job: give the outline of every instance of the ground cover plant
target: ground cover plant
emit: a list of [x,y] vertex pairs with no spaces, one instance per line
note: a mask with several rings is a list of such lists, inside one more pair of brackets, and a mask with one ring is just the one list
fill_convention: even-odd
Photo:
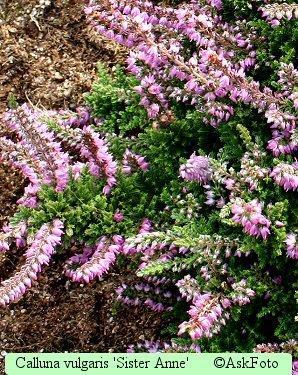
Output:
[[[170,323],[161,333],[158,341],[147,340],[136,346],[128,346],[129,351],[252,351],[266,352],[285,351],[297,356],[297,197],[298,175],[297,146],[297,92],[298,72],[295,67],[297,35],[297,5],[293,2],[284,3],[207,0],[157,5],[148,1],[89,1],[85,8],[87,20],[95,32],[129,50],[126,66],[115,65],[112,69],[102,64],[98,65],[98,78],[89,94],[85,95],[85,105],[73,110],[44,110],[29,104],[13,105],[1,119],[9,134],[1,138],[1,162],[21,171],[27,183],[17,211],[0,233],[0,251],[9,253],[12,243],[25,250],[23,262],[8,279],[1,281],[0,303],[4,306],[19,301],[57,254],[65,254],[64,275],[77,283],[105,282],[113,265],[130,267],[137,277],[120,285],[116,290],[117,302],[130,306],[144,306],[168,317]],[[75,254],[69,251],[73,243],[81,250]]]

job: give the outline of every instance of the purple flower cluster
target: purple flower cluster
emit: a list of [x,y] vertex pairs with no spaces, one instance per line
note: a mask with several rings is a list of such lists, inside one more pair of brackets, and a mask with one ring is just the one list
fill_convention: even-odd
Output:
[[17,135],[18,141],[14,142],[4,137],[1,138],[1,159],[6,161],[12,166],[20,169],[24,176],[28,178],[30,183],[25,190],[25,196],[18,202],[24,205],[31,207],[36,207],[36,194],[42,184],[53,184],[57,191],[63,191],[67,185],[69,177],[69,167],[70,159],[68,154],[62,151],[61,144],[55,140],[54,134],[39,120],[42,114],[40,111],[31,109],[28,105],[24,104],[16,109],[7,111],[4,116],[4,121],[6,126]]
[[298,5],[293,3],[294,4],[280,3],[282,4],[276,3],[272,3],[274,4],[268,4],[261,7],[258,9],[262,12],[262,16],[273,26],[277,26],[279,25],[281,20],[284,19],[289,20],[298,18]]
[[247,287],[247,283],[244,279],[239,282],[236,282],[231,284],[232,292],[230,296],[231,302],[234,304],[241,306],[248,304],[251,300],[251,298],[255,296],[255,292],[251,289]]
[[217,196],[216,198],[216,194],[211,185],[207,184],[208,185],[204,185],[205,193],[207,200],[206,198],[205,204],[210,206],[214,206],[214,205],[218,208],[222,208],[225,204],[225,200],[223,196]]
[[262,168],[260,164],[266,155],[266,153],[262,153],[255,145],[252,152],[246,152],[241,159],[241,168],[239,172],[239,178],[240,182],[248,186],[250,191],[256,190],[258,186],[260,181],[267,177],[269,173],[268,168]]
[[121,211],[117,210],[116,211],[113,217],[114,221],[116,221],[118,223],[122,221],[123,221],[124,217],[123,213]]
[[273,155],[277,157],[283,154],[290,154],[295,153],[298,149],[298,143],[295,137],[296,126],[297,118],[291,115],[282,115],[278,110],[274,109],[272,110],[268,110],[265,114],[269,123],[272,123],[271,127],[272,131],[272,139],[268,141],[267,149],[271,151]]
[[[271,177],[277,184],[281,186],[287,191],[291,190],[293,191],[297,190],[298,182],[298,164],[296,160],[291,164],[283,162],[278,164],[273,170],[267,167],[261,167],[266,159],[266,153],[261,151],[257,145],[252,145],[250,151],[245,152],[241,159],[241,166],[239,171],[236,171],[232,168],[228,169],[227,164],[208,157],[198,156],[193,153],[187,163],[180,166],[180,176],[186,180],[191,181],[196,181],[204,187],[207,199],[204,203],[211,206],[214,205],[219,208],[225,207],[227,201],[224,197],[228,190],[229,194],[229,200],[231,201],[241,197],[244,190],[248,187],[251,192],[256,191],[262,181],[267,177]],[[222,185],[225,189],[219,189],[218,184]],[[216,190],[213,188],[216,183]]]
[[158,286],[152,286],[147,283],[139,283],[129,287],[125,284],[123,284],[115,290],[117,295],[117,300],[127,305],[132,306],[141,306],[143,305],[152,310],[158,312],[171,311],[173,306],[168,306],[161,302],[157,302],[150,297],[137,297],[133,298],[131,297],[125,296],[125,292],[128,290],[137,292],[141,292],[146,295],[148,293],[167,299],[171,299],[172,293],[168,291],[164,291]]
[[91,125],[94,122],[99,123],[99,121],[95,119],[93,119],[90,113],[90,111],[88,107],[77,107],[75,112],[63,110],[61,110],[58,112],[60,119],[60,124],[66,127],[69,126],[76,128],[77,127],[82,128],[85,126]]
[[116,177],[117,165],[109,151],[106,141],[100,137],[98,133],[94,131],[90,124],[91,120],[90,114],[86,108],[81,108],[81,110],[77,109],[77,114],[69,113],[57,113],[54,117],[57,121],[57,128],[56,126],[57,135],[64,143],[76,153],[79,153],[80,158],[85,163],[77,162],[72,166],[72,172],[75,178],[78,178],[85,165],[93,176],[107,178],[107,184],[102,191],[106,194],[108,194],[116,183]]
[[220,330],[221,325],[224,325],[229,316],[228,309],[233,305],[242,306],[250,302],[250,299],[255,296],[255,292],[252,289],[248,288],[246,280],[242,280],[231,284],[227,283],[224,291],[225,295],[221,294],[213,295],[210,293],[202,293],[198,282],[189,275],[187,275],[176,283],[177,288],[178,287],[182,297],[191,302],[191,307],[188,312],[191,318],[190,320],[181,324],[179,332],[180,335],[187,331],[188,331],[192,339],[195,340],[204,337],[211,337],[212,335]]
[[142,221],[142,222],[139,229],[139,234],[143,234],[148,233],[152,230],[152,226],[153,226],[151,221],[149,219],[145,218]]
[[256,348],[252,351],[259,353],[273,353],[284,352],[289,353],[293,355],[295,355],[297,351],[297,347],[298,343],[297,340],[292,339],[285,342],[279,343],[280,344],[274,343],[260,344],[256,346]]
[[161,263],[165,263],[172,259],[179,254],[184,254],[189,250],[184,246],[178,246],[173,242],[173,238],[171,236],[161,232],[141,232],[134,237],[126,239],[123,251],[125,255],[126,254],[130,254],[141,253],[142,255],[140,259],[142,261],[139,265],[140,269],[147,267],[151,261],[153,256],[155,262]]
[[94,249],[85,248],[82,256],[75,255],[68,260],[65,267],[65,273],[72,281],[89,283],[91,281],[96,277],[101,278],[112,266],[116,260],[116,255],[122,251],[124,241],[122,237],[118,235],[114,235],[111,241],[104,237],[99,240]]
[[[258,146],[251,143],[250,136],[242,126],[242,131],[249,149],[241,159],[241,166],[239,171],[227,167],[227,164],[214,159],[200,156],[193,154],[186,164],[181,165],[180,170],[180,174],[185,180],[196,181],[204,187],[207,199],[204,203],[210,206],[214,205],[221,210],[220,216],[225,219],[232,213],[232,221],[242,225],[245,233],[266,240],[270,234],[271,221],[262,213],[265,203],[260,201],[256,198],[248,202],[243,199],[249,188],[249,192],[258,192],[259,186],[265,178],[272,178],[274,182],[283,187],[285,191],[296,191],[298,184],[298,164],[296,160],[291,164],[282,162],[272,169],[262,166],[267,156],[265,152],[261,152]],[[290,239],[289,242],[288,253],[289,257],[295,258],[295,246],[290,246]],[[203,277],[209,280],[211,276],[208,269],[204,266],[202,270]],[[285,224],[277,220],[274,225],[280,229]],[[270,210],[270,204],[266,207]],[[293,238],[290,234],[289,238]]]
[[293,67],[295,66],[291,63],[287,64],[285,63],[281,63],[281,68],[278,72],[278,76],[279,76],[278,82],[281,87],[281,95],[286,98],[286,97],[290,97],[288,98],[293,101],[294,107],[296,109],[298,109],[298,93],[295,89],[296,86],[297,88],[298,80],[298,70]]
[[[206,107],[205,112],[213,116],[212,125],[229,118],[233,112],[232,107],[220,102],[216,103],[233,91],[233,97],[248,100],[249,94],[245,90],[241,91],[237,90],[234,81],[230,79],[229,72],[233,72],[234,77],[243,77],[243,71],[255,64],[255,54],[249,41],[241,33],[238,27],[233,27],[223,22],[214,10],[220,11],[221,7],[221,1],[191,2],[176,9],[157,6],[150,2],[137,0],[122,2],[115,0],[99,2],[91,0],[85,10],[88,19],[98,33],[132,50],[128,59],[128,70],[139,78],[140,84],[136,89],[141,96],[141,104],[147,109],[149,117],[154,118],[160,116],[162,112],[167,113],[170,100],[187,101],[197,106],[204,100]],[[184,57],[184,48],[182,38],[196,43],[197,51],[187,61]],[[236,51],[242,49],[247,51],[247,56],[239,62],[236,58]],[[183,89],[177,82],[184,82]]]
[[290,190],[294,191],[298,189],[298,163],[297,161],[292,164],[282,163],[281,163],[274,167],[270,175],[275,181],[277,184],[283,187],[285,191],[289,191]]
[[8,225],[4,225],[2,229],[2,232],[0,232],[0,253],[8,251],[11,243],[15,240],[17,248],[21,248],[26,246],[27,225],[23,221],[19,223],[17,225],[13,226],[9,224]]
[[224,309],[228,308],[230,304],[227,298],[225,298],[226,305],[224,307],[220,300],[220,298],[209,293],[205,293],[201,294],[198,292],[192,300],[192,304],[190,309],[188,313],[190,316],[190,320],[186,322],[180,323],[178,335],[181,335],[187,331],[190,335],[193,340],[199,339],[203,337],[211,337],[220,330],[220,326],[224,324],[226,320],[229,316],[228,313],[224,312]]
[[[204,277],[207,273],[206,285],[213,276],[224,275],[227,280],[223,292],[231,294],[227,297],[221,294],[214,296],[210,293],[201,293],[199,283],[189,275],[175,282],[180,294],[174,298],[177,301],[184,297],[192,305],[189,313],[191,317],[190,321],[181,323],[179,334],[188,331],[193,339],[197,339],[201,337],[210,337],[219,331],[222,324],[224,324],[229,315],[225,310],[229,309],[232,304],[243,305],[249,302],[254,293],[251,289],[247,288],[245,279],[238,283],[233,281],[234,279],[228,276],[227,264],[223,264],[222,258],[231,256],[232,249],[237,247],[237,242],[218,236],[213,237],[204,235],[194,239],[182,239],[177,232],[166,231],[166,233],[158,232],[151,232],[140,234],[133,238],[127,239],[124,248],[124,252],[133,254],[137,252],[142,253],[139,276],[150,274],[150,269],[159,269],[164,264],[171,263],[170,268],[164,268],[167,270],[172,269],[173,272],[180,272],[187,267],[187,261],[183,262],[183,256],[190,253],[190,257],[195,256],[193,263],[197,266],[202,263],[208,265],[200,268]],[[127,286],[122,286],[117,291],[118,297],[123,303],[133,306],[142,304],[156,311],[163,311],[164,307],[150,299],[144,301],[141,297],[132,298],[128,295],[124,296]],[[140,293],[148,292],[161,295],[160,282],[173,284],[174,280],[167,280],[151,279],[153,286],[146,283],[141,283],[134,286],[134,290]],[[171,297],[171,293],[165,292],[163,297]],[[148,276],[146,281],[150,283]]]
[[232,215],[233,213],[232,220],[235,222],[242,225],[245,233],[257,237],[262,237],[265,241],[270,233],[270,229],[271,223],[262,213],[262,204],[256,199],[253,200],[247,203],[240,198],[236,198],[232,205],[231,209]]
[[0,304],[5,306],[5,305],[18,300],[26,291],[26,290],[32,286],[33,281],[37,279],[37,274],[41,272],[43,266],[48,265],[51,258],[54,253],[57,246],[61,242],[61,238],[63,233],[63,224],[60,220],[55,220],[49,224],[44,224],[36,234],[32,243],[28,248],[25,254],[25,262],[21,267],[19,271],[17,272],[10,278],[1,282],[0,293]]
[[28,179],[31,183],[25,189],[25,195],[20,199],[18,203],[22,203],[26,206],[35,207],[37,202],[36,198],[36,194],[40,188],[41,182],[46,182],[50,181],[43,178],[43,168],[39,160],[34,157],[29,151],[27,143],[18,144],[4,137],[1,137],[1,153],[0,155],[1,161],[8,164],[13,168],[20,170],[24,177]]
[[209,158],[202,156],[197,156],[194,152],[188,160],[186,164],[181,165],[180,170],[180,176],[184,179],[188,181],[196,181],[202,185],[206,184],[210,180],[212,176],[212,170],[209,162]]
[[126,150],[123,157],[122,166],[122,171],[126,174],[130,174],[135,171],[139,169],[143,171],[147,171],[149,167],[148,163],[143,156],[136,154],[127,149]]
[[[123,253],[126,255],[131,255],[141,251],[142,247],[137,245],[134,241],[130,241],[128,238],[128,242],[126,239],[124,246],[123,247]],[[150,220],[146,218],[144,218],[139,228],[139,230],[137,238],[142,238],[152,230],[152,224]]]
[[183,298],[188,302],[192,300],[199,295],[199,285],[197,281],[189,275],[187,275],[182,279],[177,281],[176,286],[177,286],[182,297]]
[[[223,259],[230,257],[234,252],[238,257],[238,241],[219,236],[201,235],[197,238],[191,239],[180,237],[179,232],[175,232],[167,231],[166,233],[160,232],[152,232],[145,234],[140,234],[134,237],[126,239],[124,247],[124,253],[134,254],[141,253],[139,268],[139,274],[143,276],[149,269],[170,269],[174,272],[181,272],[194,266],[202,265],[201,270],[203,276],[207,282],[214,276],[221,275],[227,275],[227,265]],[[190,255],[192,262],[183,262],[184,255]]]
[[108,148],[105,141],[99,137],[97,133],[90,127],[84,127],[82,133],[82,143],[78,146],[80,150],[80,154],[87,159],[87,166],[91,174],[98,177],[102,177],[102,176],[107,178],[107,184],[104,188],[103,193],[108,194],[113,186],[116,184],[116,180],[115,176],[117,168],[116,162],[113,159],[112,155],[108,152]]
[[78,253],[74,255],[69,259],[65,268],[67,268],[66,274],[68,274],[68,268],[72,267],[74,269],[79,266],[84,264],[89,261],[91,257],[94,253],[96,249],[96,245],[92,246],[84,246],[82,252],[83,253]]
[[164,277],[151,276],[147,276],[142,278],[148,283],[154,286],[158,287],[162,286],[166,286],[170,284],[172,284],[172,279]]
[[[62,111],[58,112],[33,109],[25,104],[16,109],[8,111],[4,116],[6,126],[17,135],[17,142],[1,136],[1,150],[0,159],[20,170],[30,183],[25,189],[25,195],[17,202],[29,207],[37,207],[37,193],[43,184],[54,185],[57,191],[63,191],[68,184],[70,172],[76,180],[85,166],[92,174],[97,177],[106,178],[107,183],[103,190],[106,195],[116,183],[116,177],[117,165],[109,151],[105,140],[98,135],[89,124],[92,120],[87,108],[79,107],[76,113]],[[74,161],[72,156],[67,152],[62,152],[62,145],[79,153],[80,161]],[[46,124],[49,119],[57,122],[54,134]],[[146,164],[142,163],[141,168]]]
[[285,242],[287,246],[287,254],[289,258],[296,259],[298,260],[298,247],[297,234],[293,233],[289,233],[286,238]]

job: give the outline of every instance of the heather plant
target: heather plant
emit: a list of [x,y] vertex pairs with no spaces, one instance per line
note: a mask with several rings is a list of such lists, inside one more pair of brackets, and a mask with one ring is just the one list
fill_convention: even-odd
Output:
[[[193,303],[189,311],[191,319],[180,325],[180,335],[187,330],[193,339],[212,336],[222,330],[222,335],[200,345],[207,350],[231,350],[236,345],[238,350],[251,350],[253,343],[265,339],[263,335],[269,324],[280,339],[290,339],[298,333],[294,324],[296,310],[294,288],[288,300],[282,292],[291,289],[297,278],[296,256],[294,252],[296,238],[292,232],[297,228],[297,216],[289,216],[289,203],[295,205],[295,198],[277,189],[274,195],[267,186],[275,182],[269,178],[269,171],[259,163],[254,169],[253,155],[250,155],[250,172],[245,171],[246,165],[241,159],[240,171],[229,170],[236,176],[235,180],[226,174],[227,166],[205,157],[192,155],[190,159],[180,167],[180,175],[190,182],[184,186],[186,196],[191,195],[192,201],[197,200],[198,196],[205,195],[204,210],[197,204],[194,211],[187,204],[188,210],[180,210],[179,226],[163,231],[140,234],[126,241],[124,252],[142,254],[139,273],[141,277],[155,276],[169,278],[178,288],[182,296]],[[280,307],[277,302],[281,298],[283,302],[283,308],[287,304],[289,313],[286,319],[281,318],[282,311],[278,312]],[[236,334],[229,329],[236,330],[235,322],[242,325],[242,330]],[[259,330],[255,330],[255,316],[258,316]],[[294,323],[285,329],[287,318]],[[238,307],[249,303],[249,308],[242,310]],[[261,196],[265,200],[252,199],[254,195]],[[197,190],[196,184],[201,185],[205,192]],[[273,195],[280,199],[272,204]],[[229,343],[224,339],[228,336],[233,338]],[[261,154],[255,150],[255,155],[258,159]],[[247,152],[242,158],[247,161]],[[200,315],[200,311],[204,311],[207,315]],[[180,279],[183,274],[185,279]]]
[[260,83],[247,76],[248,72],[256,63],[256,53],[252,44],[257,37],[256,33],[251,29],[247,32],[249,26],[245,20],[235,26],[226,23],[219,14],[222,7],[221,1],[193,2],[175,9],[156,6],[148,1],[142,2],[135,1],[128,4],[107,0],[99,3],[91,1],[85,11],[93,27],[102,35],[115,41],[131,50],[127,63],[128,70],[139,79],[140,83],[135,89],[141,96],[140,103],[145,107],[150,118],[158,118],[159,122],[165,124],[171,120],[173,115],[171,108],[172,101],[183,102],[194,106],[204,114],[203,120],[214,126],[229,119],[234,113],[233,103],[241,103],[248,104],[264,114],[271,129],[272,138],[268,146],[276,155],[292,153],[297,147],[295,133],[295,118],[290,109],[295,103],[293,92],[276,93],[269,87],[261,87]]
[[130,51],[126,70],[119,66],[110,70],[99,64],[99,76],[91,92],[86,97],[86,106],[74,111],[47,111],[25,105],[9,110],[3,120],[14,136],[1,138],[1,160],[22,171],[28,182],[17,212],[0,234],[0,251],[7,252],[14,241],[20,249],[26,247],[24,266],[0,287],[0,302],[5,305],[21,297],[56,251],[68,253],[72,241],[79,245],[80,253],[70,254],[64,268],[65,275],[74,282],[87,283],[104,276],[120,257],[128,260],[140,281],[123,283],[116,290],[116,300],[129,306],[144,306],[168,317],[169,324],[157,342],[146,341],[127,350],[154,351],[287,351],[296,356],[297,318],[297,195],[298,177],[296,120],[297,116],[297,72],[294,63],[297,28],[294,3],[262,5],[259,1],[211,0],[165,7],[146,1],[91,0],[84,12],[97,32],[127,47]]
[[[250,349],[267,335],[265,326],[269,325],[279,339],[291,339],[297,332],[294,325],[295,305],[294,288],[286,303],[293,314],[289,320],[294,324],[285,329],[286,324],[277,311],[276,300],[268,290],[291,289],[297,275],[295,265],[297,214],[295,203],[295,192],[297,188],[297,166],[294,155],[297,149],[297,140],[295,124],[297,72],[292,63],[295,53],[295,43],[297,36],[297,24],[294,20],[296,5],[263,5],[259,2],[237,2],[237,10],[243,19],[232,26],[227,24],[218,12],[222,10],[226,18],[234,19],[229,10],[233,2],[193,2],[175,9],[156,6],[149,2],[129,2],[106,1],[98,3],[94,1],[85,9],[91,25],[101,34],[129,48],[131,52],[127,62],[128,71],[137,77],[140,83],[134,88],[140,96],[140,104],[145,107],[154,127],[170,134],[178,124],[195,116],[197,121],[191,129],[192,135],[199,128],[213,144],[210,150],[199,137],[187,146],[189,159],[179,167],[181,177],[188,182],[180,191],[179,182],[172,177],[172,187],[176,193],[163,191],[162,196],[167,202],[163,216],[169,223],[162,225],[162,231],[139,235],[128,240],[129,247],[123,249],[129,254],[142,254],[140,276],[161,275],[177,281],[190,268],[191,277],[202,273],[202,293],[194,278],[195,291],[197,295],[189,312],[190,320],[182,325],[180,334],[188,331],[193,339],[213,336],[223,327],[234,338],[231,346],[221,340],[221,334],[204,344],[207,349],[232,349],[233,345],[244,351],[243,338]],[[225,282],[218,280],[214,290],[207,286],[209,278],[214,280],[208,265],[200,264],[189,247],[176,245],[188,243],[187,239],[208,235],[212,242],[214,233],[222,235],[226,241],[229,254],[229,241],[241,244],[233,255],[241,258],[249,269],[240,271],[247,276],[238,280],[228,272],[229,260],[219,275],[228,277]],[[226,294],[230,282],[242,297],[233,296],[238,303],[250,303],[251,308],[243,310],[254,319],[257,315],[259,328],[245,326],[236,338],[234,321],[243,321],[240,310],[219,288],[221,281]],[[121,288],[120,298],[125,304],[142,303],[124,295],[128,288]],[[211,317],[200,316],[199,312],[206,303]],[[279,22],[271,22],[276,15],[269,16],[269,10],[278,9],[281,13],[277,15]],[[137,146],[151,131],[146,130],[138,135]],[[205,128],[204,123],[219,128],[215,133]],[[207,261],[207,255],[201,250],[199,261]],[[180,226],[173,235],[170,228],[178,222]],[[189,236],[182,230],[183,224],[191,231]],[[289,280],[284,279],[284,269],[289,270]],[[226,296],[229,302],[223,307],[221,299]],[[264,47],[264,39],[269,36],[269,44]],[[224,29],[226,38],[224,43],[221,37]],[[283,21],[291,20],[285,28]],[[258,286],[261,274],[265,277]],[[217,315],[211,308],[218,308]],[[143,154],[151,153],[144,149]]]

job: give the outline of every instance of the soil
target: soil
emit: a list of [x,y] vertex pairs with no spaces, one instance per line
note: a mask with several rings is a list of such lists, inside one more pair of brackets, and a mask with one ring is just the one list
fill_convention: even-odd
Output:
[[2,228],[2,225],[6,222],[8,217],[12,216],[15,211],[17,207],[16,201],[22,194],[24,186],[23,183],[23,179],[21,175],[16,171],[12,170],[8,167],[0,164],[0,228]]
[[[35,105],[53,109],[66,107],[70,108],[75,107],[83,102],[83,93],[89,91],[96,76],[96,66],[98,61],[104,61],[110,66],[124,59],[125,52],[117,45],[102,39],[89,27],[82,10],[84,1],[75,0],[0,0],[0,64],[1,68],[0,79],[0,111],[4,110],[8,103],[15,100],[21,103],[30,101]],[[50,3],[44,9],[37,5],[43,2],[41,1]]]
[[[98,61],[103,61],[111,67],[125,58],[125,51],[115,45],[100,38],[88,26],[82,10],[84,1],[78,0],[0,0],[0,115],[10,106],[16,103],[29,102],[37,106],[50,109],[61,108],[74,108],[83,102],[83,94],[89,91],[96,77],[96,66]],[[117,268],[107,276],[105,281],[95,282],[83,287],[69,282],[63,275],[63,255],[57,255],[52,263],[42,274],[36,285],[17,303],[0,310],[0,374],[4,374],[3,361],[6,352],[69,351],[93,352],[124,351],[127,345],[137,343],[141,338],[154,339],[161,330],[162,322],[160,315],[140,308],[126,308],[115,303],[115,289],[123,282],[133,277],[128,270],[120,272]],[[16,211],[16,201],[23,193],[25,184],[21,175],[0,163],[0,228]],[[12,248],[7,255],[0,255],[0,281],[10,276],[22,263],[22,255],[19,250]],[[6,135],[7,131],[0,122],[0,136]],[[42,2],[47,5],[41,7]]]

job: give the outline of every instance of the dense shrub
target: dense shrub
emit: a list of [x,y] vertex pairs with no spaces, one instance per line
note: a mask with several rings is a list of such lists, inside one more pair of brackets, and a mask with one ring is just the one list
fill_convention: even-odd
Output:
[[24,269],[4,282],[0,290],[0,302],[4,305],[19,298],[32,283],[43,264],[47,264],[60,241],[59,251],[67,252],[71,241],[81,243],[82,253],[71,256],[65,266],[65,274],[74,281],[88,283],[96,277],[101,278],[116,261],[119,254],[128,258],[140,279],[140,283],[120,286],[117,290],[118,300],[127,305],[142,305],[169,315],[170,324],[161,334],[163,341],[179,337],[177,344],[147,343],[138,349],[197,350],[196,343],[205,351],[287,351],[297,355],[296,303],[298,246],[297,241],[297,194],[298,178],[296,118],[298,71],[293,67],[297,37],[296,5],[292,2],[276,10],[266,5],[259,9],[259,2],[225,1],[214,0],[182,4],[178,9],[156,6],[147,1],[127,1],[105,0],[97,3],[92,0],[85,10],[91,24],[98,32],[129,48],[128,72],[119,66],[110,71],[100,64],[98,80],[86,98],[86,107],[75,111],[43,111],[24,105],[7,112],[4,121],[15,137],[1,139],[1,159],[21,170],[30,183],[20,201],[20,208],[0,236],[1,250],[8,251],[10,242],[16,239],[19,247],[28,246]]

